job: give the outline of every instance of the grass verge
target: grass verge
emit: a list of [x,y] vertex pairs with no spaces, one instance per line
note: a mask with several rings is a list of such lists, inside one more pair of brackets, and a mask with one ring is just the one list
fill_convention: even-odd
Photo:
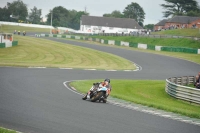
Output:
[[0,65],[3,66],[21,66],[25,67],[29,66],[36,67],[61,67],[74,68],[95,69],[112,70],[114,69],[119,70],[123,70],[128,69],[132,70],[136,69],[135,65],[131,62],[125,59],[118,56],[103,52],[97,51],[92,49],[80,47],[48,40],[45,39],[35,38],[25,36],[17,36],[17,34],[14,38],[19,41],[19,45],[14,47],[6,48],[1,48],[0,51]]
[[166,35],[170,35],[183,36],[189,36],[200,37],[200,30],[198,29],[175,29],[171,30],[168,30],[156,32],[152,32],[152,34]]
[[[113,79],[111,80],[112,88],[111,96],[117,98],[136,103],[163,110],[176,113],[194,118],[200,118],[200,110],[199,112],[200,107],[199,105],[193,104],[188,103],[188,102],[176,99],[168,95],[165,91],[165,81],[153,80],[117,80]],[[83,93],[86,93],[89,89],[91,87],[92,83],[102,81],[100,80],[89,80],[85,81],[76,81],[69,84],[74,87],[79,91]]]
[[125,42],[141,43],[146,44],[147,44],[155,46],[155,45],[160,46],[168,46],[177,47],[194,48],[198,48],[196,49],[200,48],[200,43],[199,41],[191,40],[193,39],[181,38],[155,38],[143,37],[127,36],[92,36],[95,38],[99,38],[107,40],[126,41]]
[[40,28],[30,27],[20,26],[6,25],[1,25],[0,27],[0,31],[12,33],[15,31],[13,30],[21,31],[21,34],[23,31],[30,32],[50,32],[50,29],[48,28]]
[[0,127],[0,133],[18,133],[16,131],[10,130],[3,128]]

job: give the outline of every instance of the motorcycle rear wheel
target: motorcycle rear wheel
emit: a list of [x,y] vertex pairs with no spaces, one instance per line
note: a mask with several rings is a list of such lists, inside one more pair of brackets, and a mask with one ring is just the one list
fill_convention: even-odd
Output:
[[103,92],[99,92],[94,96],[92,97],[91,102],[95,102],[101,98],[104,94]]

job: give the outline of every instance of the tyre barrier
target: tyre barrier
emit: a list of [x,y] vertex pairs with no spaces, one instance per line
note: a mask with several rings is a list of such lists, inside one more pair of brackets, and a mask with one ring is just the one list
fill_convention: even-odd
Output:
[[184,86],[185,85],[194,84],[195,80],[195,76],[186,76],[182,77],[177,77],[166,79],[166,85],[165,89],[166,93],[170,94],[169,95],[178,99],[181,99],[187,101],[191,103],[195,103],[200,104],[200,89]]
[[41,37],[41,35],[39,34],[35,34],[36,37]]

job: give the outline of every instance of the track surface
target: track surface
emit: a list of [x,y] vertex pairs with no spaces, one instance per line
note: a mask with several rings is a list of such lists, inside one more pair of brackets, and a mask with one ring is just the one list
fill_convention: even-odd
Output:
[[0,126],[28,133],[107,133],[152,133],[199,133],[200,129],[200,126],[185,123],[141,112],[119,107],[111,104],[92,103],[87,101],[83,101],[80,96],[67,89],[63,84],[63,82],[72,80],[95,79],[105,78],[118,79],[164,79],[175,76],[195,75],[199,71],[200,65],[187,61],[164,56],[139,52],[112,47],[108,47],[72,41],[53,38],[45,38],[70,44],[82,46],[118,55],[136,63],[142,67],[142,71],[132,72],[117,71],[113,72],[104,71],[72,70],[65,70],[49,68],[44,69],[30,68],[19,68],[1,67],[0,70]]

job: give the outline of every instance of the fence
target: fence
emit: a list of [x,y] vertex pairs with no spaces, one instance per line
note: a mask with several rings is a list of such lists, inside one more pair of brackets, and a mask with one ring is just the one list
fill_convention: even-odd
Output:
[[99,33],[97,34],[93,33],[95,34],[91,33],[73,33],[73,35],[88,36],[95,36],[93,35],[98,36],[129,36],[142,37],[157,38],[185,38],[192,39],[198,41],[200,41],[200,38],[199,37],[189,36],[183,36],[167,35],[162,35],[146,34],[130,33],[123,33],[125,34],[119,33]]
[[166,84],[165,91],[170,95],[176,98],[188,101],[194,103],[200,104],[200,89],[192,88],[193,87],[182,86],[185,85],[194,84],[195,80],[195,76],[186,76],[182,77],[177,77],[166,79]]
[[157,38],[186,38],[200,41],[200,38],[191,36],[181,36],[167,35],[159,35],[145,34],[130,33],[123,33],[125,34],[120,33],[122,34],[118,33],[100,33],[96,35],[103,36],[131,36],[142,37]]

